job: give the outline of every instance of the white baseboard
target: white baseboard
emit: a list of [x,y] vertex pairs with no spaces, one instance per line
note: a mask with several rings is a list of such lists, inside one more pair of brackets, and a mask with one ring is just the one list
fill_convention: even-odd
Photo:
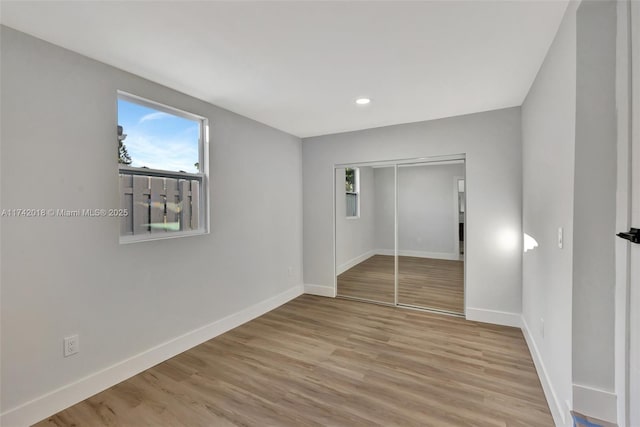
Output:
[[307,294],[322,296],[329,297],[335,297],[336,293],[335,288],[332,286],[319,285],[309,284],[304,284],[304,293]]
[[172,357],[256,318],[303,294],[303,286],[296,286],[286,291],[251,306],[241,311],[194,330],[186,333],[74,382],[0,414],[0,425],[8,427],[18,427],[31,425],[47,417],[127,379]]
[[360,255],[336,267],[336,274],[341,274],[346,271],[350,269],[356,265],[362,262],[375,255],[377,251],[371,250]]
[[587,386],[577,384],[573,384],[573,409],[581,414],[592,417],[615,424],[617,419],[617,397],[615,393]]
[[521,328],[522,326],[522,318],[520,313],[516,313],[493,310],[467,307],[465,311],[465,316],[467,320],[482,322],[500,325]]
[[[398,256],[403,256],[423,258],[439,259],[448,260],[462,260],[461,255],[455,253],[433,252],[420,251],[408,250],[398,250]],[[373,252],[378,255],[382,255],[393,256],[395,253],[393,249],[377,249]]]
[[522,330],[531,355],[549,407],[555,424],[556,426],[561,427],[567,425],[567,411],[564,410],[557,396],[549,377],[540,353],[526,321],[523,315],[521,318]]

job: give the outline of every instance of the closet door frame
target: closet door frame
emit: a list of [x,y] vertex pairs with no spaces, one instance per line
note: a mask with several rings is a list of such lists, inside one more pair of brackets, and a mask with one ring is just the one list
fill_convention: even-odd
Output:
[[[374,167],[394,167],[394,173],[394,286],[394,303],[390,304],[358,298],[348,298],[362,301],[411,309],[423,309],[410,306],[404,306],[398,302],[398,179],[398,166],[402,165],[417,164],[441,163],[451,161],[463,161],[465,165],[465,190],[464,194],[465,212],[464,232],[465,238],[465,250],[463,255],[464,265],[464,311],[462,315],[466,318],[467,296],[467,270],[468,238],[467,230],[469,214],[469,209],[467,200],[468,188],[468,181],[466,175],[466,154],[458,154],[389,160],[368,161],[341,163],[335,163],[331,168],[333,187],[332,185],[333,202],[333,297],[338,296],[337,281],[337,222],[336,201],[337,193],[336,170],[347,168]],[[457,316],[460,314],[424,308],[424,310]]]

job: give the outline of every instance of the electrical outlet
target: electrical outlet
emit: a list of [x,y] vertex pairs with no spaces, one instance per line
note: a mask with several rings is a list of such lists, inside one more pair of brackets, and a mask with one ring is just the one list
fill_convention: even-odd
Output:
[[70,356],[79,352],[79,336],[77,335],[72,335],[74,336],[65,337],[63,342],[64,346],[64,357],[66,357]]
[[288,275],[289,277],[293,277],[294,270],[292,266],[291,266],[289,267],[288,268]]

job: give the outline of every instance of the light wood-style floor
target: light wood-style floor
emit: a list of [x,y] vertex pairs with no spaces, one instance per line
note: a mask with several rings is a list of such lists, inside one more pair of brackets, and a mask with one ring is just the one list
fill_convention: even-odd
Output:
[[38,426],[415,426],[484,426],[545,427],[554,425],[520,329],[477,323],[454,317],[346,300],[304,295],[267,314],[160,364],[41,422]]
[[[464,262],[438,259],[398,256],[398,303],[447,311],[464,314]],[[337,279],[337,295],[359,298],[388,303],[394,303],[394,256],[375,255],[339,275]]]

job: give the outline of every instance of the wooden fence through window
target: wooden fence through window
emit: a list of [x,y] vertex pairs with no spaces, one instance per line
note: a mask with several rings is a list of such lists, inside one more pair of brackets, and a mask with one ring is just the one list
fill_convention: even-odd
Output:
[[121,208],[128,209],[129,215],[121,218],[121,235],[138,235],[197,230],[199,226],[200,194],[200,181],[196,179],[134,175],[120,173],[120,188]]

